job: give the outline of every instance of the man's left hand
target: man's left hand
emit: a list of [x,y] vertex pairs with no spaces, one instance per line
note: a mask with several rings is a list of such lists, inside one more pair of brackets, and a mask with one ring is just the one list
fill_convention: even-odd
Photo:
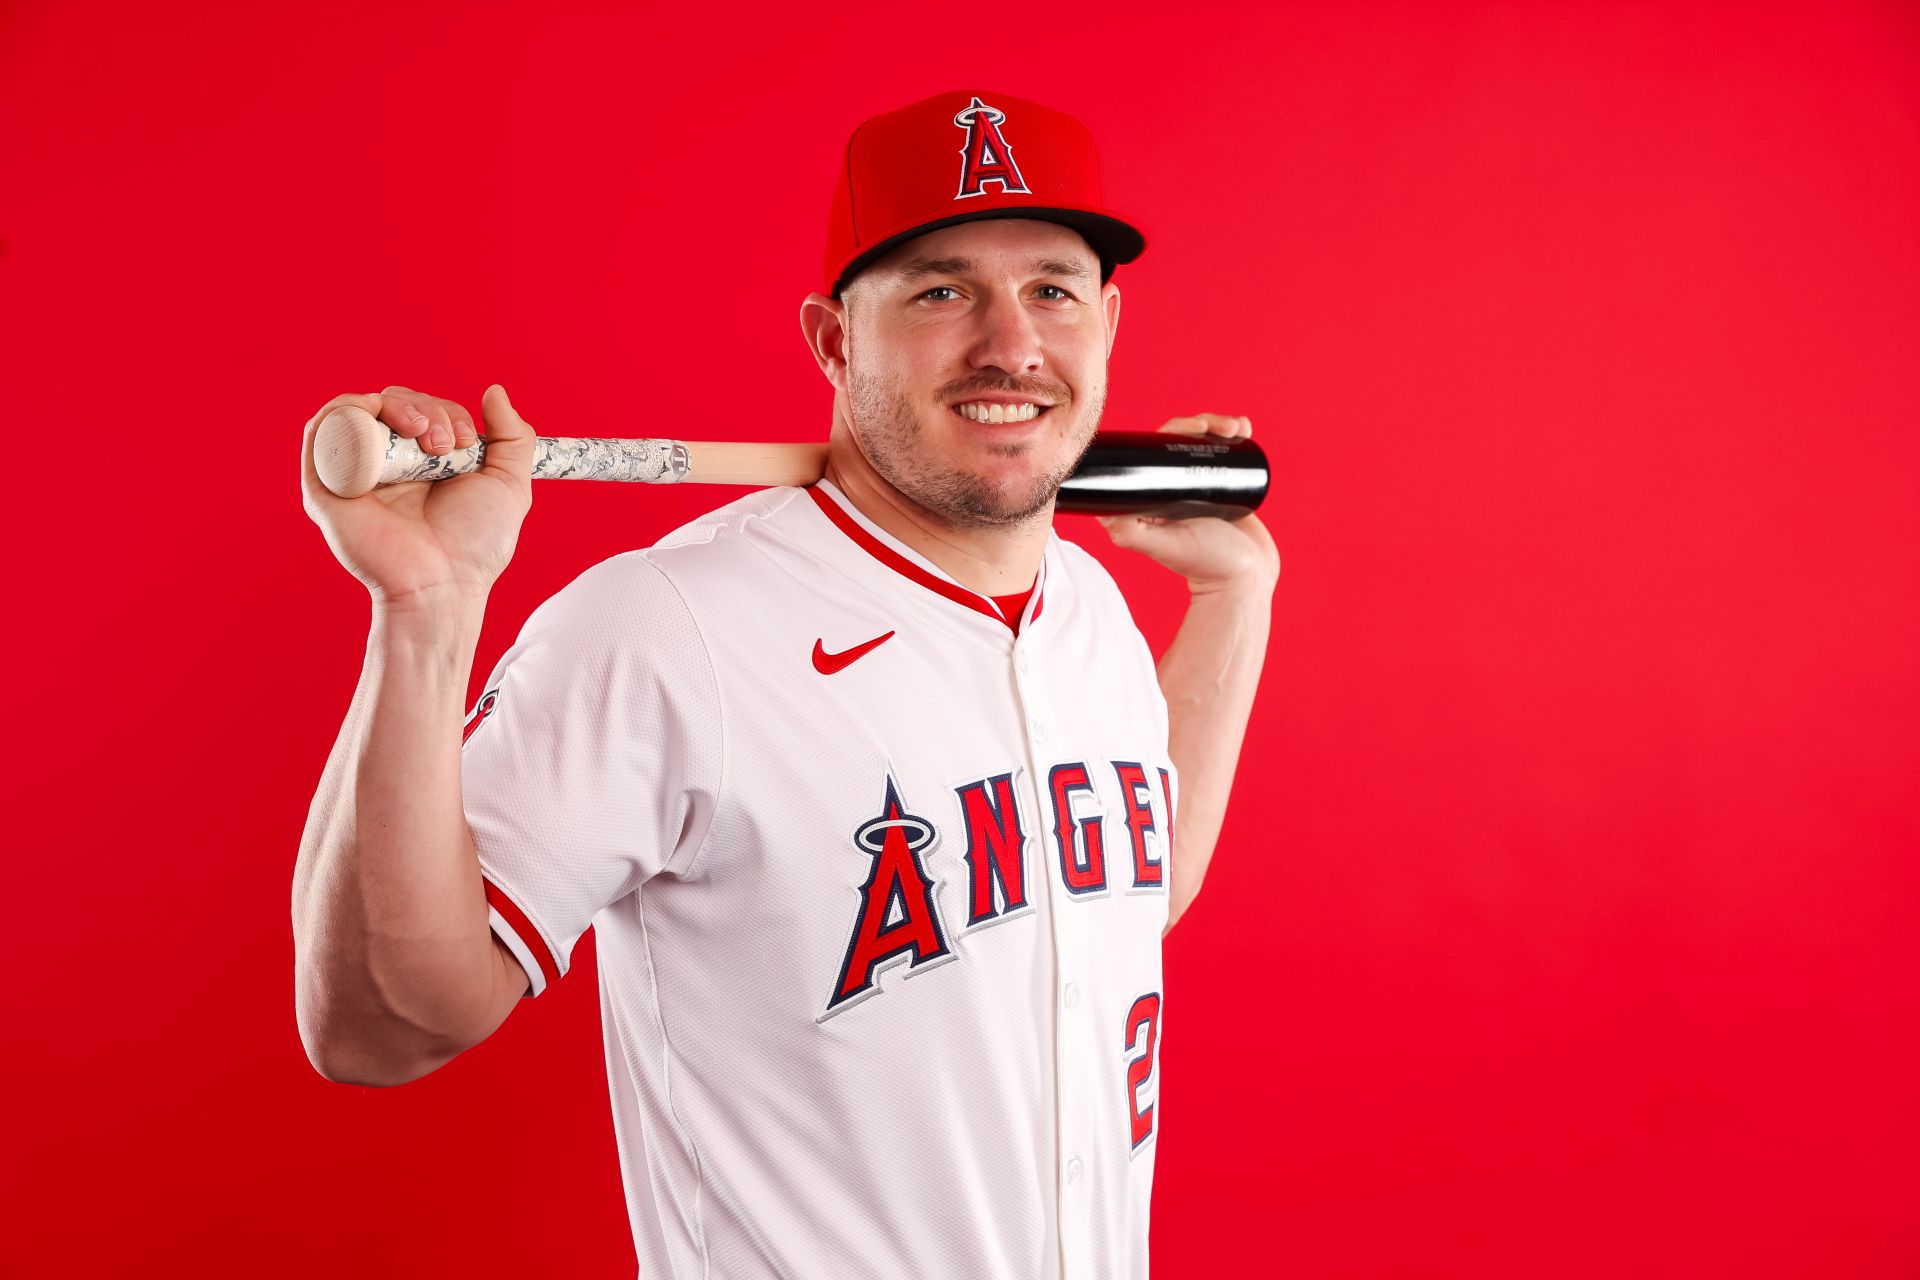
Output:
[[[1280,570],[1280,558],[1275,543],[1256,515],[1250,514],[1236,520],[1208,517],[1173,519],[1138,515],[1098,516],[1115,545],[1139,551],[1185,578],[1194,594],[1227,590],[1274,590]],[[1249,418],[1206,413],[1172,419],[1158,430],[1192,436],[1213,435],[1229,439],[1250,437],[1252,430]]]

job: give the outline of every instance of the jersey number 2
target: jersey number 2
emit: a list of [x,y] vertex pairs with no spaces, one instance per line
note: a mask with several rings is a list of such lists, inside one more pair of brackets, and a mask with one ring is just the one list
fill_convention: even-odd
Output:
[[1153,1134],[1155,1105],[1150,1102],[1142,1109],[1139,1092],[1155,1075],[1157,1064],[1157,1030],[1161,999],[1158,992],[1149,992],[1137,998],[1126,1017],[1125,1046],[1128,1058],[1126,1081],[1130,1111],[1132,1147],[1136,1150]]

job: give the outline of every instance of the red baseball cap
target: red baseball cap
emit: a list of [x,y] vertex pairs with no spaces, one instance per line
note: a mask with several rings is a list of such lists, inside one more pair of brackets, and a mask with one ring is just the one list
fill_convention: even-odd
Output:
[[1101,259],[1103,284],[1116,265],[1134,261],[1145,249],[1145,236],[1136,226],[1104,208],[1098,154],[1090,131],[1073,117],[1023,99],[985,91],[962,90],[938,94],[863,122],[849,139],[832,206],[825,259],[826,291],[835,298],[862,268],[913,236],[969,220],[1017,217],[1057,222],[1080,232]]

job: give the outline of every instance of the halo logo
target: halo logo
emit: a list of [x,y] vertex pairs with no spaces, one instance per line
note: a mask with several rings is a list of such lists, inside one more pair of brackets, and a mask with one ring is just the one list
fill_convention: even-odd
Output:
[[954,124],[967,130],[967,137],[960,152],[963,162],[959,188],[954,199],[962,199],[984,194],[984,183],[999,182],[1003,194],[1031,194],[1013,158],[1011,148],[998,127],[1005,121],[1005,112],[984,104],[974,95],[970,104],[955,115]]
[[954,957],[939,916],[936,889],[939,882],[929,874],[922,855],[936,843],[938,834],[931,822],[907,811],[892,775],[887,776],[880,815],[863,823],[853,835],[853,844],[871,860],[867,877],[860,887],[858,911],[834,991],[817,1022],[879,991],[876,979],[879,971],[904,961],[909,976]]

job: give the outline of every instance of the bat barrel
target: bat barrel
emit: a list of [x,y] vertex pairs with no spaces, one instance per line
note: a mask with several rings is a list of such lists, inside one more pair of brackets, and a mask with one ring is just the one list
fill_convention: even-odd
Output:
[[1269,465],[1263,450],[1249,437],[1232,440],[1157,432],[1104,432],[1096,435],[1075,471],[1061,487],[1056,505],[1059,511],[1092,514],[1142,514],[1174,518],[1216,516],[1231,519],[1243,517],[1262,503],[1270,485]]

